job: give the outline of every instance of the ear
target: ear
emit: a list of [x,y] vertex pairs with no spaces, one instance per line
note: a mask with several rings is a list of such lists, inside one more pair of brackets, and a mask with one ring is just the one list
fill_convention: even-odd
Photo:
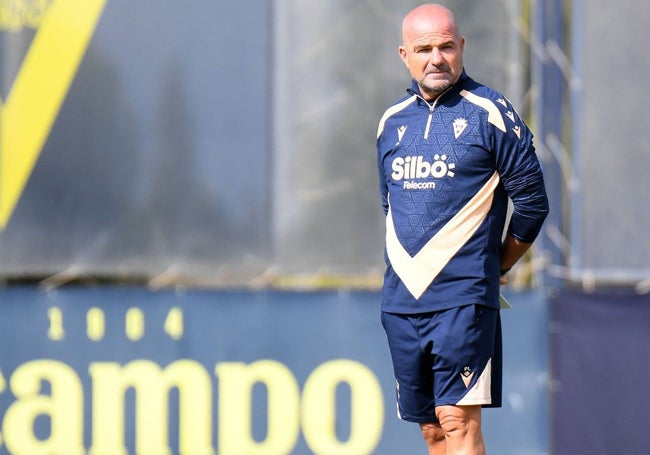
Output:
[[401,44],[398,48],[398,51],[401,59],[407,68],[409,68],[407,53],[406,48],[402,45]]

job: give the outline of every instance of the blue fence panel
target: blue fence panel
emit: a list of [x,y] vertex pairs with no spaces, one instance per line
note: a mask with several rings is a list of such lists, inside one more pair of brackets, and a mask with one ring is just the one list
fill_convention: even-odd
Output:
[[[417,425],[397,420],[394,401],[394,383],[388,350],[379,319],[379,294],[358,292],[288,293],[278,292],[150,292],[141,288],[61,289],[45,293],[32,288],[10,288],[0,293],[0,433],[0,454],[67,455],[94,453],[175,453],[184,455],[260,453],[285,454],[337,453],[362,454],[420,453],[425,449]],[[504,409],[485,411],[486,439],[491,450],[501,454],[545,453],[545,401],[544,303],[538,294],[518,294],[511,297],[516,309],[503,313],[506,364]]]

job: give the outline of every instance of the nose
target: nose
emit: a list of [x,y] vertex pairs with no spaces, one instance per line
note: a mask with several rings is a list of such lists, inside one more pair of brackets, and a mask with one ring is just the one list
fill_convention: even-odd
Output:
[[440,51],[437,47],[433,47],[430,54],[430,63],[435,66],[440,66],[444,61],[444,59],[441,52]]

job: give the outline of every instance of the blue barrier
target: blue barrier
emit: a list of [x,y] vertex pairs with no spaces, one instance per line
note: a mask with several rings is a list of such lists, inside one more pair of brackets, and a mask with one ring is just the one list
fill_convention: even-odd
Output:
[[[379,295],[371,292],[329,292],[307,293],[267,292],[152,292],[139,288],[61,289],[45,293],[32,288],[10,288],[0,293],[0,409],[1,427],[0,454],[176,454],[187,455],[296,454],[329,453],[358,455],[367,454],[420,453],[425,449],[416,425],[396,419],[391,364],[379,318]],[[506,349],[505,408],[485,411],[486,441],[499,454],[543,453],[546,440],[544,397],[544,303],[538,295],[509,295],[516,308],[503,314]]]

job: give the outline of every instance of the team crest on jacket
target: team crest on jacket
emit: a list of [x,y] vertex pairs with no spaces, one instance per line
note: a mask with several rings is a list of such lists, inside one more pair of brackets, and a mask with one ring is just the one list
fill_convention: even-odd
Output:
[[457,118],[453,121],[452,126],[453,124],[454,135],[457,140],[459,136],[460,136],[467,126],[468,125],[468,121],[464,118]]

